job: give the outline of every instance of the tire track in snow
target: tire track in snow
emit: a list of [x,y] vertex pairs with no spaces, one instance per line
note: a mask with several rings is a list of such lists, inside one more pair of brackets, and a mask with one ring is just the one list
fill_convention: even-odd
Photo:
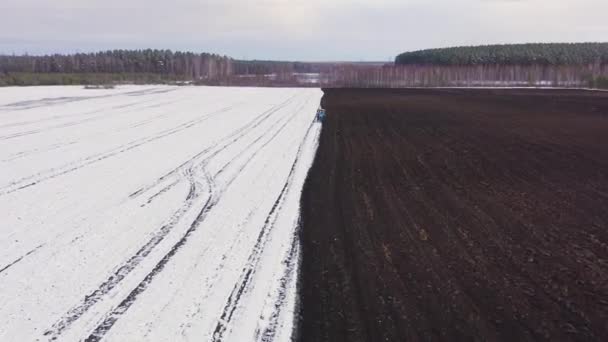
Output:
[[227,106],[216,111],[179,125],[170,129],[164,130],[157,134],[143,138],[138,139],[109,151],[91,156],[86,158],[82,161],[71,163],[61,167],[46,170],[32,176],[26,177],[8,184],[0,189],[0,196],[4,196],[13,192],[25,189],[47,180],[73,172],[84,167],[104,160],[130,150],[172,135],[195,126],[218,114],[227,112],[236,106]]
[[159,191],[150,196],[146,202],[140,205],[140,207],[144,207],[150,204],[157,198],[170,190],[180,183],[180,179],[175,179],[175,180],[166,186],[164,187]]
[[[161,177],[152,185],[141,189],[130,195],[131,198],[136,197],[146,192],[167,178],[176,174],[185,166],[189,165],[188,172],[191,186],[190,191],[186,198],[186,203],[173,216],[169,223],[161,228],[145,245],[92,293],[86,296],[83,303],[72,309],[43,334],[53,340],[58,338],[71,324],[77,320],[94,305],[101,300],[113,289],[132,271],[136,268],[169,233],[172,229],[182,218],[185,213],[189,211],[197,198],[197,188],[194,184],[193,168],[200,168],[205,176],[209,190],[214,187],[214,179],[217,174],[212,177],[208,176],[205,166],[210,160],[226,148],[240,140],[291,102],[297,96],[293,96],[282,103],[264,112],[246,125],[232,133],[227,137],[222,139],[173,170]],[[172,256],[188,237],[204,219],[207,213],[219,200],[222,191],[216,198],[209,198],[184,236],[170,251],[167,255]],[[118,319],[119,314],[109,316],[107,324],[100,325],[100,331],[98,335],[105,329],[109,329],[115,322],[112,317]],[[133,302],[139,293],[132,292],[133,296],[128,297],[120,306],[125,305],[129,306],[133,303],[127,299],[132,298]],[[272,124],[271,127],[262,132],[256,141],[268,134],[276,124]],[[150,274],[154,275],[165,267],[157,266],[163,262],[163,258]],[[243,167],[235,173],[229,184],[240,174]],[[254,144],[248,144],[245,149],[251,148]],[[251,156],[246,163],[250,162],[254,158]],[[148,203],[156,196],[148,198]],[[205,154],[215,149],[213,153],[206,155]],[[205,157],[200,161],[196,161],[200,157]],[[210,197],[216,192],[210,191]],[[141,287],[145,280],[133,292]],[[235,160],[239,154],[228,163]],[[272,139],[278,134],[273,134]],[[146,285],[141,291],[145,290]],[[158,268],[157,272],[153,271]]]
[[[233,177],[228,181],[224,187],[225,190],[230,186],[247,166],[255,157],[260,152],[273,141],[294,118],[294,116],[285,117],[284,123],[271,135],[269,133],[263,134],[259,137],[246,148],[219,169],[214,176],[214,179],[227,170],[230,164],[231,164],[248,150],[248,148],[253,146],[264,137],[270,136],[267,141],[262,144],[262,145],[249,155],[248,159],[233,173]],[[236,240],[238,240],[244,231],[242,223],[240,223],[241,228],[237,231],[236,236],[227,252],[222,256],[222,260],[226,260],[236,244]],[[258,205],[249,211],[244,222],[248,222],[250,218],[258,208]],[[295,111],[298,112],[302,110],[302,109],[311,98],[307,98],[306,101]],[[267,131],[269,132],[282,122],[278,121]],[[206,254],[209,248],[207,246],[201,253],[201,257]],[[183,321],[182,325],[187,326],[191,323]],[[216,277],[208,284],[214,284],[217,277]],[[197,315],[196,313],[190,317],[191,318]]]
[[[77,116],[82,119],[66,122],[59,124],[53,125],[38,129],[33,129],[0,136],[0,140],[8,140],[12,139],[40,133],[46,133],[55,129],[59,129],[66,128],[97,121],[103,119],[107,119],[110,115],[114,115],[114,116],[128,113],[133,110],[110,112],[109,111],[118,110],[135,107],[140,105],[144,105],[140,108],[136,108],[140,111],[144,109],[161,107],[161,106],[173,103],[175,101],[169,101],[145,105],[144,104],[158,100],[156,99],[149,99],[144,101],[138,101],[131,103],[105,108],[98,109],[90,112],[73,114],[53,117],[58,119],[71,116]],[[158,118],[167,116],[171,114],[171,112],[159,115],[144,120],[139,123],[135,123],[131,126],[126,128],[138,127]],[[49,120],[49,119],[23,123],[23,125],[33,124]],[[82,118],[88,116],[88,118]]]
[[[184,215],[191,209],[195,201],[199,196],[199,192],[195,178],[192,171],[196,166],[193,159],[188,162],[189,167],[185,172],[190,183],[190,190],[186,197],[185,202],[172,216],[168,223],[162,226],[158,232],[130,258],[121,266],[103,283],[92,293],[86,296],[83,303],[72,309],[49,329],[44,334],[54,340],[64,332],[71,324],[77,320],[94,305],[100,301],[113,289],[146,258],[159,243],[169,234],[173,227],[179,223]],[[201,163],[205,163],[210,158],[205,158]],[[210,189],[213,183],[208,183],[207,185]],[[203,208],[208,204],[211,199],[208,199]],[[150,203],[153,198],[149,198],[147,203]]]
[[[209,147],[200,152],[177,167],[160,177],[154,182],[137,190],[128,196],[131,198],[135,198],[150,190],[169,177],[175,174],[192,163],[197,159],[214,149],[217,150],[210,157],[214,156],[218,154],[226,148],[240,139],[248,132],[256,128],[269,119],[274,114],[289,104],[296,96],[294,96],[262,113],[243,126],[233,132],[228,136],[220,139],[219,141],[214,143]],[[219,145],[223,145],[221,148],[217,149]]]
[[[100,323],[84,341],[91,342],[100,341],[119,319],[131,306],[136,300],[138,296],[146,290],[156,275],[161,272],[170,260],[187,241],[191,234],[195,232],[211,211],[219,201],[229,185],[238,177],[249,162],[260,152],[262,148],[268,145],[278,134],[284,127],[285,127],[285,123],[276,133],[272,135],[270,140],[257,149],[237,171],[232,176],[231,180],[222,188],[216,189],[210,193],[210,199],[201,210],[184,235],[171,249],[135,289],[113,310],[108,314],[101,324]],[[209,188],[214,189],[216,185],[213,179],[226,168],[222,168],[214,176],[210,176],[206,171],[207,181],[213,185]],[[268,135],[268,131],[272,129],[267,129],[261,136]],[[205,165],[200,166],[205,171]],[[291,170],[295,168],[295,163]],[[294,118],[292,116],[288,121]],[[253,145],[248,145],[248,148]],[[236,160],[236,157],[231,160]]]
[[265,327],[257,326],[255,334],[256,341],[269,342],[273,341],[276,335],[279,322],[279,318],[282,310],[285,306],[288,294],[288,286],[293,282],[296,275],[296,268],[300,261],[300,255],[299,238],[298,238],[300,226],[299,220],[287,254],[281,263],[286,266],[283,276],[280,278],[275,302],[272,304],[274,309],[268,323]]
[[75,141],[70,141],[51,145],[41,148],[37,148],[29,150],[23,151],[18,152],[8,156],[4,159],[0,161],[0,162],[5,163],[11,162],[11,161],[26,157],[33,155],[47,152],[78,143]]
[[[211,197],[184,235],[146,277],[111,313],[107,315],[103,322],[97,327],[85,341],[92,342],[101,340],[105,334],[109,331],[116,322],[128,309],[135,301],[139,295],[145,291],[154,278],[165,266],[171,258],[187,241],[190,235],[196,231],[198,227],[204,220],[207,215],[219,201],[222,195],[230,184],[240,175],[242,171],[254,158],[262,149],[270,143],[287,124],[286,122],[276,133],[272,135],[270,140],[257,149],[237,171],[222,189],[211,192]],[[208,181],[213,185],[211,188],[215,188],[214,178],[226,169],[224,167],[217,172],[214,176],[208,177]],[[271,129],[267,129],[260,137],[266,136]],[[253,146],[252,143],[245,148]],[[233,162],[237,157],[232,159]],[[217,154],[216,152],[211,157]]]
[[190,172],[188,172],[188,179],[190,183],[190,188],[183,205],[176,211],[172,215],[168,222],[164,225],[131,257],[122,265],[105,281],[94,291],[85,297],[82,303],[68,311],[65,315],[48,330],[44,332],[44,336],[49,336],[51,340],[55,340],[67,329],[87,311],[94,305],[100,301],[136,268],[170,232],[180,221],[190,208],[198,197],[198,193],[200,184],[196,182]]
[[[77,116],[81,117],[91,115],[95,116],[92,118],[78,121],[74,121],[75,124],[86,123],[103,118],[104,119],[108,117],[108,110],[115,110],[118,106],[110,106],[88,112],[64,115],[57,115],[49,118],[5,125],[0,125],[0,128],[33,124],[45,121],[64,118],[65,117]],[[1,160],[0,162],[7,162],[37,154],[48,152],[52,150],[75,144],[81,141],[71,141],[54,144],[43,148],[38,148],[19,152],[9,156],[5,159]],[[123,131],[146,125],[156,121],[158,119],[168,117],[174,113],[171,111],[167,111],[131,124],[128,126],[114,130],[114,133]],[[166,101],[144,106],[137,109],[140,110],[151,108],[158,108],[178,102],[179,100]],[[63,128],[74,125],[67,125],[63,124],[61,125],[53,126],[38,130],[33,130],[27,133],[37,133],[46,132],[50,129],[59,128]],[[110,113],[110,115],[122,115],[131,111]],[[141,104],[143,102],[138,102],[133,105]],[[25,134],[17,133],[20,137]],[[86,136],[87,140],[93,136]],[[94,115],[98,113],[103,113],[100,115]],[[0,140],[5,140],[1,136]]]
[[166,93],[174,91],[177,89],[167,89],[151,88],[149,89],[114,93],[96,96],[65,97],[45,98],[34,100],[29,100],[10,103],[0,106],[0,112],[19,110],[24,110],[43,107],[49,107],[49,106],[96,99],[110,98],[120,96],[140,96]]
[[251,253],[249,257],[246,265],[241,272],[239,280],[235,285],[223,309],[213,333],[212,342],[221,342],[239,305],[240,300],[244,294],[248,292],[254,275],[258,266],[261,255],[268,240],[268,236],[273,229],[275,225],[287,194],[291,188],[292,182],[304,145],[313,126],[313,123],[311,123],[300,145],[289,174],[281,191],[268,214]]
[[[140,294],[145,291],[156,275],[161,272],[169,261],[186,242],[191,234],[196,230],[198,226],[205,218],[209,212],[218,201],[214,197],[213,186],[209,186],[209,197],[207,202],[205,203],[194,221],[183,236],[155,266],[138,285],[135,289],[131,291],[127,297],[112,311],[106,317],[102,323],[96,327],[94,331],[84,340],[90,342],[100,341],[106,333],[115,323],[120,317],[135,301]],[[205,172],[209,184],[213,184],[206,171]],[[203,166],[203,170],[206,168]]]
[[227,329],[236,310],[241,297],[249,285],[256,268],[268,236],[269,231],[273,228],[276,221],[277,211],[281,208],[286,191],[289,185],[289,180],[284,186],[280,194],[273,204],[273,206],[266,219],[263,227],[259,234],[252,252],[248,259],[247,265],[243,268],[240,279],[233,289],[223,309],[213,334],[212,341],[217,342],[222,341],[223,335]]
[[0,269],[0,274],[21,261],[28,256],[29,256],[38,250],[46,244],[41,244],[36,247],[5,266],[4,267]]
[[[247,148],[244,149],[229,161],[221,167],[214,177],[216,177],[220,174],[236,159],[243,155],[247,152],[248,148],[254,146],[257,142],[261,141],[264,137],[268,136],[270,131],[272,131],[275,127],[279,126],[278,130],[274,134],[270,135],[270,139],[261,146],[256,152],[251,154],[246,162],[237,172],[238,175],[250,161],[256,156],[259,151],[265,147],[276,138],[276,136],[294,119],[293,115],[285,118],[284,123],[280,120],[276,120],[272,125],[267,131],[252,142],[250,144]],[[307,98],[302,105],[298,107],[295,111],[297,113],[301,111],[306,105],[310,98]]]
[[[263,325],[258,324],[255,333],[255,339],[258,341],[267,342],[274,341],[279,325],[279,320],[282,312],[285,308],[289,293],[289,287],[295,285],[297,293],[298,284],[297,273],[297,269],[301,263],[300,244],[301,222],[301,218],[299,215],[293,231],[291,243],[282,263],[285,267],[282,277],[279,279],[276,293],[272,304],[273,308],[272,313],[269,318],[267,324]],[[311,138],[315,143],[314,151],[317,149],[320,130],[317,130],[316,135]],[[292,332],[292,341],[297,337],[297,322],[294,322],[294,328]],[[297,297],[293,312],[296,312],[299,305]],[[259,317],[264,317],[264,307]],[[310,128],[314,127],[314,123]],[[298,209],[300,205],[298,201]],[[298,318],[294,317],[294,320]]]

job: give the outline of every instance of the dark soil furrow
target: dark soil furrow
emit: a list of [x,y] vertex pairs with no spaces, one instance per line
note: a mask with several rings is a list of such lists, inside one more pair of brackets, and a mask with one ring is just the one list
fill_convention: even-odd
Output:
[[300,341],[608,341],[608,210],[608,93],[570,90],[501,89],[328,89],[322,102],[327,111],[318,152],[305,186],[302,201],[302,310]]

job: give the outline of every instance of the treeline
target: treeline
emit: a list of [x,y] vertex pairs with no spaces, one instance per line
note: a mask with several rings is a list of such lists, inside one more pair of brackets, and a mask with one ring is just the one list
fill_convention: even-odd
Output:
[[23,55],[19,56],[0,55],[0,74],[68,74],[92,75],[97,74],[115,74],[132,75],[153,74],[158,75],[162,78],[169,78],[189,80],[208,80],[213,81],[225,78],[232,73],[232,60],[225,56],[203,53],[199,54],[188,52],[174,52],[170,50],[159,50],[148,49],[144,50],[116,50],[93,53],[79,53],[67,55],[56,54],[52,55],[36,56]]
[[297,73],[301,74],[310,73],[319,73],[328,72],[338,63],[326,63],[304,62],[274,61],[252,60],[236,60],[232,62],[234,75],[264,75],[286,73]]
[[452,66],[501,65],[582,65],[597,64],[601,65],[608,64],[608,43],[538,43],[533,44],[490,45],[482,46],[470,46],[423,50],[403,53],[396,57],[395,64],[400,65],[431,65]]
[[608,88],[608,44],[592,43],[577,44],[543,44],[499,45],[428,50],[403,54],[396,58],[396,64],[370,63],[320,63],[234,60],[229,57],[203,53],[175,52],[168,50],[117,50],[94,53],[80,53],[71,55],[19,56],[0,55],[0,86],[121,84],[125,83],[146,84],[154,83],[241,86],[296,87],[413,87],[505,86],[535,86]]
[[164,75],[153,73],[42,73],[20,72],[11,72],[9,73],[0,73],[0,86],[37,86],[42,85],[46,86],[51,85],[105,85],[128,84],[171,84],[182,83],[185,81],[183,77]]
[[[9,55],[0,55],[0,86],[13,85],[59,85],[113,83],[167,83],[188,81],[195,84],[216,85],[300,86],[302,82],[302,74],[327,73],[334,67],[335,63],[316,63],[254,60],[250,61],[232,59],[228,57],[205,53],[177,52],[166,50],[144,49],[146,50],[115,50],[93,53],[81,53],[65,55],[59,54],[36,56],[23,55],[19,56]],[[304,82],[306,86],[310,86],[310,82]]]
[[386,63],[372,62],[308,62],[286,61],[274,61],[252,60],[235,60],[232,62],[234,75],[258,75],[283,74],[291,73],[292,74],[328,74],[340,67],[344,66],[365,67],[380,67]]
[[381,67],[368,67],[349,65],[339,66],[328,75],[321,77],[322,86],[329,87],[543,87],[608,88],[608,64],[602,65],[511,65],[489,65],[466,65],[462,66],[430,65],[388,65]]

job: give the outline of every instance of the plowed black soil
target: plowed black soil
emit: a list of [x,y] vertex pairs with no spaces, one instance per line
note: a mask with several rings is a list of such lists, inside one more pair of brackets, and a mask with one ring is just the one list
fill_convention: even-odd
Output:
[[326,90],[323,102],[327,112],[317,158],[311,170],[302,198],[303,211],[302,324],[300,332],[301,341],[532,341],[608,341],[608,93],[558,90],[336,90]]

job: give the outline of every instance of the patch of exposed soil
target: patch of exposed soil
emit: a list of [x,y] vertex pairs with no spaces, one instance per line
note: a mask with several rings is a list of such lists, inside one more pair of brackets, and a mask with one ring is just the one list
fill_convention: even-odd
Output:
[[561,90],[376,90],[326,89],[323,104],[327,112],[317,157],[311,170],[302,199],[303,241],[301,341],[310,341],[513,341],[608,341],[608,93]]

